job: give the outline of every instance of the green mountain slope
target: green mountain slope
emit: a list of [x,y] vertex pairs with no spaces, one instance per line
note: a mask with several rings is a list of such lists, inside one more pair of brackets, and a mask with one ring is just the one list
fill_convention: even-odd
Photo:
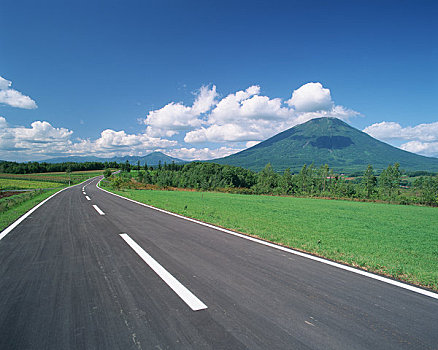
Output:
[[316,166],[327,164],[337,172],[349,172],[364,171],[369,163],[377,170],[385,169],[389,164],[399,162],[402,169],[410,171],[419,170],[438,171],[438,158],[429,158],[405,151],[375,139],[365,133],[350,126],[341,120],[334,118],[317,118],[296,126],[272,137],[252,147],[232,155],[211,161],[221,164],[226,164],[244,167],[253,170],[259,171],[269,162],[276,171],[282,171],[288,168],[295,172],[299,171],[304,164],[310,165],[312,162]]

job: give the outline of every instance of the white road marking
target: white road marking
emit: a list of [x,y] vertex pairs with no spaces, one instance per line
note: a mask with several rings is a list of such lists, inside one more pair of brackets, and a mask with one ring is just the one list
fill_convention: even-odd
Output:
[[16,227],[23,221],[28,217],[37,209],[48,201],[55,196],[65,190],[78,186],[82,185],[85,182],[89,180],[88,178],[87,180],[86,180],[79,184],[64,188],[44,200],[32,208],[27,212],[10,225],[2,231],[0,233],[0,240],[2,239]]
[[105,214],[97,205],[93,205],[94,209],[101,215],[105,215]]
[[110,194],[143,206],[161,212],[189,221],[238,237],[248,240],[279,250],[303,257],[312,260],[360,275],[408,290],[423,295],[436,299],[438,299],[438,293],[433,292],[398,281],[362,270],[358,269],[306,253],[281,246],[249,236],[219,227],[200,221],[177,214],[139,202],[108,191],[99,187],[98,185],[101,180],[96,183],[96,187],[101,190]]
[[83,192],[84,195],[86,195],[86,192]]
[[90,201],[91,200],[89,196],[85,196],[88,201]]
[[183,285],[164,268],[144,250],[130,237],[125,233],[122,234],[120,234],[121,238],[140,256],[142,260],[146,262],[149,266],[181,299],[194,311],[202,310],[208,307]]

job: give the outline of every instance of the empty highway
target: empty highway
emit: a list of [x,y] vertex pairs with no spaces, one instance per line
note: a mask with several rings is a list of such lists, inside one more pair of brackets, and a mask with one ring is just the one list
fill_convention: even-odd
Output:
[[0,349],[438,349],[438,299],[395,286],[316,261],[267,246],[142,206],[107,193],[96,187],[97,178],[62,191],[42,205],[0,240]]

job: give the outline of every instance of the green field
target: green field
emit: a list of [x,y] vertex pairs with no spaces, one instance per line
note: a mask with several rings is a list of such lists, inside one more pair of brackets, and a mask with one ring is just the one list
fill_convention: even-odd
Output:
[[60,189],[54,190],[48,190],[39,192],[31,193],[28,192],[10,197],[0,199],[0,232],[28,211],[33,207],[59,190]]
[[89,171],[81,171],[71,172],[69,176],[66,172],[37,173],[31,174],[16,174],[0,173],[0,179],[9,179],[20,180],[33,181],[48,182],[52,182],[60,184],[76,184],[84,181],[89,178],[101,175],[103,174],[103,170],[93,170]]
[[13,178],[8,179],[0,178],[0,189],[5,190],[28,189],[37,189],[56,188],[62,186],[62,184],[56,182],[40,181],[36,181],[17,179],[11,179]]
[[433,289],[438,291],[438,208],[317,199],[229,194],[209,192],[159,191],[141,190],[125,190],[113,192],[151,205],[254,236],[321,256]]
[[[0,231],[5,228],[16,220],[22,215],[43,200],[67,185],[69,177],[64,173],[21,174],[10,174],[0,173],[0,189],[7,190],[42,189],[37,191],[28,191],[24,193],[15,193],[11,196],[2,198],[2,194],[0,192]],[[82,171],[71,173],[72,183],[79,183],[96,176],[101,175],[104,171]]]

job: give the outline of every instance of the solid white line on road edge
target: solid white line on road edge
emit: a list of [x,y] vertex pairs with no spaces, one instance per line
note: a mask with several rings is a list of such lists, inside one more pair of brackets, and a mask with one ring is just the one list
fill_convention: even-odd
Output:
[[93,205],[94,209],[101,215],[105,215],[105,214],[97,205]]
[[89,196],[85,196],[88,201],[90,201],[91,200]]
[[154,210],[158,211],[189,221],[235,236],[261,244],[279,250],[303,257],[312,260],[357,274],[383,282],[389,284],[420,294],[436,299],[438,299],[438,293],[433,292],[382,276],[358,269],[306,253],[289,248],[284,247],[279,245],[239,233],[219,227],[200,221],[161,209],[119,195],[108,191],[98,186],[99,182],[95,185],[99,189],[110,194],[132,202]]
[[180,298],[194,311],[202,310],[208,307],[183,285],[164,268],[144,250],[131,238],[125,233],[122,234],[120,234],[121,238],[140,256],[142,260],[146,262],[149,266]]
[[2,239],[16,227],[29,216],[37,209],[52,198],[61,192],[70,188],[71,188],[82,185],[82,184],[91,179],[88,179],[79,184],[64,188],[44,200],[32,208],[27,212],[6,228],[1,232],[0,233],[0,240]]

